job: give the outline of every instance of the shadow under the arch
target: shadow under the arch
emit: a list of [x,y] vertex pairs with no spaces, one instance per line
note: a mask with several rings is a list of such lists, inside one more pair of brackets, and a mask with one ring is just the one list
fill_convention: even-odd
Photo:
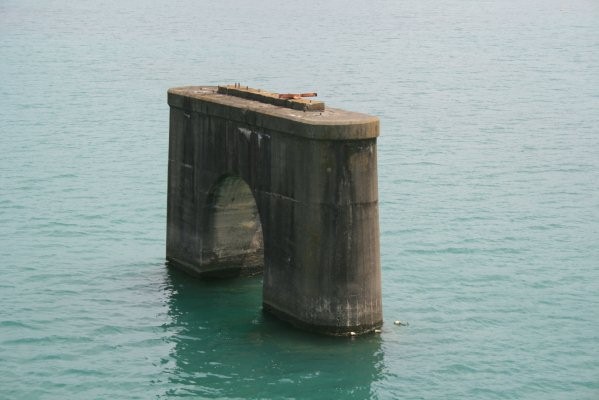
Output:
[[300,331],[262,311],[262,278],[258,276],[215,280],[198,279],[172,268],[167,269],[168,313],[172,322],[166,327],[168,340],[173,345],[171,355],[174,366],[168,371],[172,395],[183,393],[199,397],[256,398],[363,398],[371,397],[371,384],[382,378],[383,360],[380,336],[374,335],[352,338],[327,337]]
[[202,210],[202,217],[203,221],[201,234],[202,238],[201,245],[201,275],[205,277],[229,277],[237,275],[254,275],[263,271],[264,263],[264,244],[261,220],[254,194],[248,184],[241,177],[229,174],[224,174],[213,184]]

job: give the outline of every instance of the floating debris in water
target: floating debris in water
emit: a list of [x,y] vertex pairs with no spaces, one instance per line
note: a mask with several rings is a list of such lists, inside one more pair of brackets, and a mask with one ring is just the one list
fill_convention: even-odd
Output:
[[381,329],[375,329],[374,332],[377,333],[381,333],[382,332]]
[[351,336],[355,336],[356,334],[356,332],[352,331],[350,333]]
[[400,326],[409,326],[409,323],[407,322],[403,322],[399,320],[397,320],[393,322],[395,323],[393,324]]

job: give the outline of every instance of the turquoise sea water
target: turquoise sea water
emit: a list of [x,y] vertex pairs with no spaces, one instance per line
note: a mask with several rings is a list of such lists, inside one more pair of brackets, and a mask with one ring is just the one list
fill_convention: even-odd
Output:
[[[430,0],[353,2],[127,1],[1,0],[0,11],[0,399],[300,398],[345,399],[599,399],[599,5],[598,1]],[[379,115],[383,124],[379,146],[379,177],[385,325],[380,335],[348,339],[323,338],[294,330],[261,313],[261,278],[203,282],[164,266],[168,116],[167,87],[234,82],[281,92],[316,91],[329,105]],[[408,328],[393,325],[395,318],[410,322]]]

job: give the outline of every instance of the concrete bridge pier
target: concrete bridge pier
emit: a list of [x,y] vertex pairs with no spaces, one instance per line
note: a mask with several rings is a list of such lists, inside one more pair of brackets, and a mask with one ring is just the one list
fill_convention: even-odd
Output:
[[265,310],[302,328],[333,335],[361,334],[382,326],[376,143],[380,125],[376,117],[330,108],[315,102],[290,100],[282,103],[261,99],[264,92],[249,89],[246,93],[229,93],[226,88],[204,87],[185,87],[169,89],[170,120],[167,231],[167,259],[175,266],[195,275],[214,276],[253,273],[263,268],[263,306]]

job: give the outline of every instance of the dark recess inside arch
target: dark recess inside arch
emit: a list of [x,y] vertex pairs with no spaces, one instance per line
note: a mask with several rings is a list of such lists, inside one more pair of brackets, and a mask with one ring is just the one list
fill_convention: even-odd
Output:
[[262,272],[264,264],[264,250],[262,228],[260,217],[254,196],[248,184],[239,176],[227,175],[222,177],[213,185],[203,210],[206,222],[202,230],[203,251],[202,256],[205,271],[202,275],[206,277],[229,277],[241,275],[253,275]]

